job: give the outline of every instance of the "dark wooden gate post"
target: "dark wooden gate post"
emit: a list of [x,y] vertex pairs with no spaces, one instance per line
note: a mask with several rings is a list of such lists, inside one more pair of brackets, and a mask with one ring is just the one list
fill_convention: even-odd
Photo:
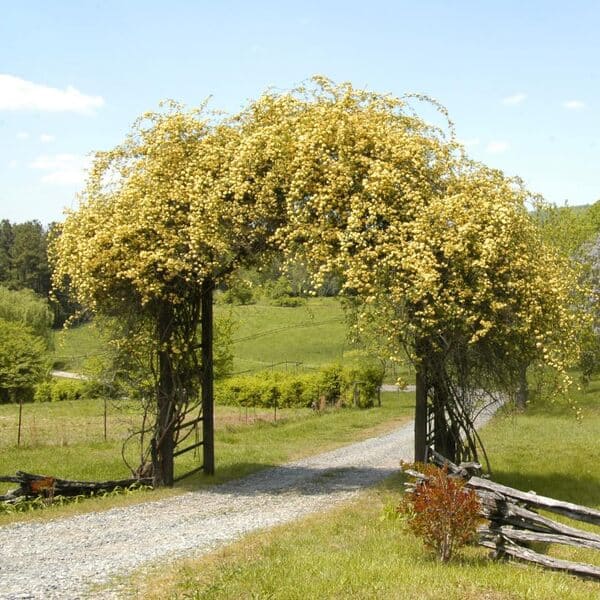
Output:
[[214,447],[214,420],[213,363],[213,294],[214,284],[211,278],[206,278],[202,284],[201,315],[201,337],[202,359],[202,389],[203,443],[203,470],[208,475],[213,475],[215,470]]
[[416,372],[416,399],[414,429],[414,462],[426,462],[427,454],[427,437],[428,411],[427,386],[422,365],[418,364]]
[[416,400],[414,430],[414,462],[426,462],[427,456],[428,416],[428,390],[426,368],[426,346],[422,340],[416,340],[415,344],[416,364]]
[[170,345],[173,331],[173,311],[168,301],[163,300],[159,308],[158,321],[158,336],[160,347],[158,355],[159,363],[159,375],[157,395],[157,429],[155,433],[153,460],[154,486],[172,486],[174,481],[174,424],[173,420],[175,385],[172,360],[167,348]]

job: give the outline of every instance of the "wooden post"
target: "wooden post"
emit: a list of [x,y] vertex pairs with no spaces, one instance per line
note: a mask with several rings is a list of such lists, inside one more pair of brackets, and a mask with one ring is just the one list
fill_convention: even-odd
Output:
[[19,448],[21,441],[22,419],[22,415],[23,401],[22,394],[19,394],[19,407],[18,428],[18,437],[17,444]]
[[416,371],[416,400],[414,430],[414,462],[426,462],[427,456],[427,450],[426,446],[427,442],[427,386],[422,364],[418,364]]
[[105,394],[104,399],[104,440],[106,443],[107,439],[107,399]]
[[427,361],[429,348],[425,340],[418,338],[415,342],[416,368],[416,394],[414,433],[414,462],[426,462],[427,458],[428,411],[428,384]]
[[155,445],[156,451],[153,462],[154,472],[154,486],[172,486],[174,482],[174,425],[173,420],[174,398],[175,389],[173,367],[170,354],[168,350],[173,332],[173,315],[169,301],[161,301],[158,318],[158,338],[160,346],[158,355],[159,363],[159,377],[157,393],[157,406],[158,410],[157,429],[155,433]]
[[457,452],[457,442],[461,441],[454,438],[454,431],[448,420],[445,408],[449,402],[445,389],[440,385],[438,380],[432,386],[432,392],[434,395],[433,410],[433,419],[434,447],[435,451],[442,455],[452,462],[458,461]]
[[208,475],[213,475],[215,471],[214,446],[214,407],[213,372],[213,294],[214,284],[211,278],[206,278],[202,284],[201,307],[201,336],[202,358],[202,404],[203,426],[203,470]]

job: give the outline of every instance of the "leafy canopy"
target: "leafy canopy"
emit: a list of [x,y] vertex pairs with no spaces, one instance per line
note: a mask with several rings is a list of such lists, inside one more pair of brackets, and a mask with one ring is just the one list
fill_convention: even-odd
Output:
[[[399,355],[403,343],[413,356],[417,340],[430,340],[430,351],[470,358],[471,368],[490,374],[499,373],[498,364],[516,365],[539,359],[563,371],[575,354],[580,289],[571,263],[549,247],[525,208],[531,197],[523,187],[495,171],[469,161],[456,142],[414,115],[405,100],[354,89],[350,84],[336,85],[322,77],[287,94],[267,93],[235,117],[218,119],[204,110],[188,112],[172,103],[161,113],[147,113],[136,124],[126,142],[109,152],[99,153],[78,211],[70,213],[54,246],[57,281],[69,277],[81,303],[109,314],[122,311],[124,306],[151,312],[156,301],[183,307],[196,303],[201,281],[209,275],[216,282],[275,247],[303,261],[321,281],[330,273],[344,273],[344,292],[361,297],[367,309],[384,316],[384,331]],[[186,351],[189,335],[173,346],[173,353]]]
[[0,285],[0,319],[7,321],[19,323],[24,325],[30,329],[31,333],[43,340],[46,347],[52,346],[52,336],[51,327],[53,320],[53,315],[47,301],[34,293],[32,290],[25,289],[19,290],[12,290]]
[[[281,195],[285,202],[285,221],[275,234],[276,241],[290,256],[300,254],[321,280],[328,273],[344,272],[344,292],[359,296],[365,304],[365,316],[374,309],[382,318],[380,324],[399,358],[402,343],[414,358],[417,340],[428,340],[428,352],[463,363],[482,380],[512,377],[521,364],[539,360],[564,372],[577,353],[577,333],[584,318],[581,311],[583,294],[574,264],[549,245],[526,209],[535,198],[516,180],[507,179],[502,173],[469,161],[459,145],[412,114],[404,100],[357,90],[348,84],[335,85],[321,77],[314,84],[283,95],[266,94],[240,115],[243,141],[233,161],[246,169],[244,178],[256,204]],[[268,158],[269,170],[255,169],[259,157]],[[263,151],[266,131],[269,139],[268,149]]]
[[18,394],[31,394],[35,383],[41,380],[46,373],[48,368],[44,342],[25,325],[18,322],[10,322],[0,318],[0,338],[2,342],[0,346],[0,394],[6,398],[14,399]]

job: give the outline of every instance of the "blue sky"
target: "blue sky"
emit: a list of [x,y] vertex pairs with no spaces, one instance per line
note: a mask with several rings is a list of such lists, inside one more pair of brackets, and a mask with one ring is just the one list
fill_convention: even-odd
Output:
[[140,112],[156,108],[160,99],[173,98],[193,107],[210,95],[212,108],[235,111],[270,86],[287,90],[316,73],[380,92],[421,92],[435,97],[447,107],[471,156],[512,175],[520,175],[532,190],[557,203],[582,204],[600,200],[600,2],[415,0],[409,1],[305,1],[300,3],[253,1],[52,0],[19,2],[4,0],[0,17],[0,216],[17,222],[36,218],[44,223],[62,219],[62,207],[74,207],[91,153],[119,144]]

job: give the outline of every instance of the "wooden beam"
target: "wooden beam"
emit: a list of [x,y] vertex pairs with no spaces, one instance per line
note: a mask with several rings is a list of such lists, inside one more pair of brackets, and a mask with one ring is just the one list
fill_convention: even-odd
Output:
[[507,555],[520,560],[539,565],[554,570],[567,572],[571,574],[590,579],[600,580],[600,567],[582,563],[577,563],[547,556],[533,551],[515,544],[501,536],[495,536],[491,539],[481,537],[479,544],[495,550],[500,555]]
[[558,500],[530,492],[526,492],[477,477],[471,477],[468,482],[469,487],[478,490],[485,490],[497,493],[514,500],[526,503],[530,506],[541,508],[574,519],[590,523],[596,525],[600,525],[600,511],[595,509],[571,503]]

